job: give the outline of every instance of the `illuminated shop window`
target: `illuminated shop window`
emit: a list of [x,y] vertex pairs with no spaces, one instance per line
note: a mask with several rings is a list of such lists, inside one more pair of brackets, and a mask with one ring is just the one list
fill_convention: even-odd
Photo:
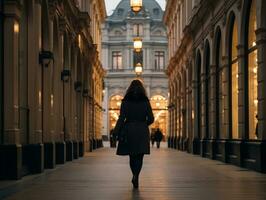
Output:
[[109,131],[114,128],[119,117],[121,104],[122,102],[123,97],[119,95],[116,95],[112,96],[109,102],[109,126],[110,130]]
[[256,12],[256,2],[257,1],[253,0],[251,4],[250,11],[249,21],[248,38],[248,72],[249,82],[248,80],[249,86],[249,138],[252,139],[257,139],[256,128],[258,121],[256,115],[257,117],[258,109],[258,71],[257,56],[257,52],[256,37],[255,30],[257,29]]
[[164,135],[166,135],[167,129],[167,120],[168,122],[167,115],[167,110],[168,100],[163,96],[159,94],[158,94],[151,97],[150,101],[154,116],[154,123],[150,126],[151,130],[155,130],[158,128],[161,130]]
[[238,72],[238,68],[237,51],[238,39],[237,32],[238,34],[237,25],[235,21],[234,20],[233,27],[231,49],[231,85],[232,88],[231,93],[232,100],[231,98],[232,120],[232,137],[233,139],[237,139],[239,138],[238,131],[238,92],[239,94],[238,87],[239,89],[238,82],[239,75]]

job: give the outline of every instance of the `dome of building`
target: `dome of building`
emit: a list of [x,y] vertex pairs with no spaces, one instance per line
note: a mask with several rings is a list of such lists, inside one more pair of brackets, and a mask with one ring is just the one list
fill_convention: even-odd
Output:
[[[156,0],[143,0],[143,7],[142,11],[140,11],[139,15],[143,16],[147,16],[154,20],[162,20],[163,15],[163,11],[162,9]],[[116,20],[121,21],[125,20],[128,16],[134,16],[133,12],[131,12],[130,4],[130,0],[121,0],[120,2],[115,9],[111,16],[108,17],[109,20]]]

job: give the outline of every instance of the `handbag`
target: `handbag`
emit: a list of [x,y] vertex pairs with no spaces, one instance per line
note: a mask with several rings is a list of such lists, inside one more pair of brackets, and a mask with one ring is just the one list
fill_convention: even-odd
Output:
[[118,141],[122,143],[127,143],[127,138],[128,140],[127,135],[128,135],[127,132],[127,127],[125,123],[121,126],[121,127],[118,133]]

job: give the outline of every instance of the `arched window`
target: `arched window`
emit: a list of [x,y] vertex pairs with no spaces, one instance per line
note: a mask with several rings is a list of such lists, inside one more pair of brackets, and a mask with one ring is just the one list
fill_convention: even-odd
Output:
[[248,17],[246,21],[248,22],[246,34],[246,50],[248,53],[248,58],[247,56],[248,62],[248,100],[249,104],[248,108],[249,118],[249,139],[256,139],[257,137],[257,127],[258,119],[257,121],[258,105],[258,73],[257,54],[257,50],[256,37],[255,30],[257,29],[256,12],[256,0],[252,0],[250,3],[251,5],[247,7],[250,8]]
[[216,138],[220,138],[221,137],[220,133],[224,132],[223,131],[224,113],[223,104],[223,98],[224,100],[223,93],[223,73],[221,67],[222,58],[221,43],[221,31],[219,27],[216,32],[215,39],[215,55],[216,75],[216,114]]
[[205,118],[206,136],[206,138],[209,138],[209,113],[209,102],[210,94],[209,94],[211,90],[210,85],[210,48],[209,43],[207,40],[205,44],[204,57],[204,61],[205,65],[204,68],[206,77],[205,88],[205,116],[206,114]]
[[233,139],[237,139],[239,138],[238,129],[238,92],[239,94],[238,87],[238,80],[239,76],[238,71],[238,59],[237,55],[238,35],[238,31],[234,13],[230,16],[230,20],[229,45],[229,57],[230,77],[231,89],[230,93],[231,105],[231,114],[230,119],[231,123],[231,138]]
[[200,140],[202,136],[201,131],[201,118],[202,120],[201,111],[201,56],[200,51],[197,52],[196,61],[196,73],[197,89],[197,106],[196,110],[197,116],[198,136]]

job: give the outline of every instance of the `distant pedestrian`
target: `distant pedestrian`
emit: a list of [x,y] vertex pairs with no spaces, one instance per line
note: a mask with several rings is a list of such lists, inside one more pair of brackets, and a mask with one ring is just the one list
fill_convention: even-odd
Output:
[[116,136],[114,134],[114,129],[111,129],[110,132],[110,146],[111,148],[115,148],[116,146]]
[[134,188],[138,188],[139,175],[143,164],[143,160],[144,154],[150,154],[150,145],[149,130],[148,126],[153,123],[154,119],[151,106],[149,100],[146,95],[146,92],[143,86],[141,81],[137,80],[133,80],[130,85],[122,102],[120,110],[120,115],[115,127],[114,131],[118,136],[119,141],[117,151],[117,155],[129,155],[130,159],[130,166],[133,176],[131,181],[134,187]]
[[154,146],[155,140],[155,136],[154,131],[152,131],[150,139],[151,139],[152,148]]
[[162,141],[163,137],[163,135],[159,128],[158,128],[155,133],[154,136],[156,142],[157,148],[160,148],[160,142]]

